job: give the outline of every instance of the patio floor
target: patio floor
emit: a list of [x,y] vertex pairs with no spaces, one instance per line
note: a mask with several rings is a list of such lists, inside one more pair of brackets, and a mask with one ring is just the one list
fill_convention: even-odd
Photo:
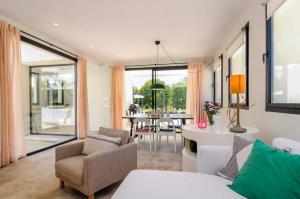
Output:
[[26,149],[27,153],[33,152],[34,151],[39,150],[46,147],[70,140],[76,137],[73,135],[53,135],[35,134],[29,134],[31,135],[26,135],[25,138]]

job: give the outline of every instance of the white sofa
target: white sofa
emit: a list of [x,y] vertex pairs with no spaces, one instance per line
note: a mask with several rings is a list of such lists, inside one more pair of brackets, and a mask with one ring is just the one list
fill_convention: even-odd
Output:
[[[232,150],[230,146],[211,146],[205,145],[198,148],[198,151],[201,155],[200,163],[197,169],[199,173],[169,171],[141,170],[137,170],[133,171],[127,176],[113,196],[112,199],[169,199],[195,198],[212,199],[240,199],[244,197],[234,192],[226,186],[232,182],[230,181],[215,175],[219,169],[223,167]],[[295,141],[283,138],[277,138],[273,140],[273,146],[279,148],[290,148],[292,153],[300,154],[300,142]]]

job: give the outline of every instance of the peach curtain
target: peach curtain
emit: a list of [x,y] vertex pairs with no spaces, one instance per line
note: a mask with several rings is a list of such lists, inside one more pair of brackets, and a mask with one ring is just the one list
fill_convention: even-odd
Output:
[[125,101],[124,94],[124,79],[125,67],[123,66],[115,66],[117,67],[112,67],[112,84],[111,103],[111,124],[112,128],[118,129],[122,129],[123,127],[123,121],[122,117],[124,113],[124,105]]
[[83,139],[87,136],[88,124],[88,103],[87,82],[87,62],[86,58],[80,57],[78,57],[77,70],[77,130],[78,134],[77,135],[78,139]]
[[0,20],[0,166],[4,166],[21,158],[26,156],[25,144],[24,127],[23,118],[24,120],[23,107],[21,66],[20,43],[20,34],[19,29]]
[[200,115],[203,116],[204,112],[204,74],[205,66],[203,62],[193,62],[188,65],[188,70],[187,89],[187,93],[186,110],[187,114],[190,114],[195,117]]

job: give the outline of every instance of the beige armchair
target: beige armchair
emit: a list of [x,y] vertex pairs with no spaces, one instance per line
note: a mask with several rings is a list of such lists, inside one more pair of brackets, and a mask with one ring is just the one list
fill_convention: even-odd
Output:
[[69,144],[57,147],[55,151],[56,155],[56,163],[55,165],[56,175],[60,180],[60,185],[62,189],[65,183],[73,187],[86,195],[91,199],[94,199],[94,193],[126,177],[129,172],[137,168],[137,146],[131,141],[131,143],[123,145],[113,150],[100,153],[97,153],[86,156],[81,154],[83,148],[84,142],[80,142],[72,144]]

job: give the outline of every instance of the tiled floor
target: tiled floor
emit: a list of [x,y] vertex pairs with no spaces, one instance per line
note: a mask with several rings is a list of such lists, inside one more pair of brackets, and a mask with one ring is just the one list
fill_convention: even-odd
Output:
[[[74,189],[67,186],[63,189],[59,189],[59,180],[55,177],[54,168],[54,148],[46,151],[30,156],[6,167],[0,169],[0,198],[7,199],[75,199],[88,198]],[[163,138],[162,145],[156,152],[149,152],[149,145],[144,143],[140,144],[138,151],[138,169],[145,169],[170,170],[181,170],[181,150],[182,148],[180,139],[180,135],[178,135],[177,143],[178,149],[177,153],[174,155],[173,146],[173,140],[169,139],[169,145]],[[95,194],[95,199],[106,198],[110,198],[119,185],[119,183],[117,183],[100,191]]]

